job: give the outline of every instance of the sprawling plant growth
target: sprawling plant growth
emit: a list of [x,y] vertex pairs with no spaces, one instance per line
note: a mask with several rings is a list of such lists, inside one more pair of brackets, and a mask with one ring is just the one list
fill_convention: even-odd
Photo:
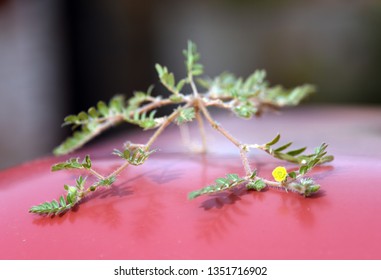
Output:
[[[154,151],[152,147],[155,141],[171,123],[181,125],[195,120],[198,124],[202,140],[202,152],[206,152],[206,143],[204,123],[208,123],[224,137],[228,139],[237,149],[241,158],[244,171],[244,175],[228,174],[224,177],[216,179],[214,183],[201,189],[189,193],[189,200],[205,194],[210,194],[231,189],[239,185],[245,184],[246,188],[260,191],[267,186],[297,192],[305,196],[309,196],[319,190],[320,186],[306,175],[317,165],[330,161],[334,158],[326,153],[327,146],[325,142],[310,153],[305,153],[306,147],[300,148],[291,148],[292,142],[279,145],[281,135],[277,134],[273,140],[263,144],[251,144],[243,143],[232,135],[213,119],[209,111],[208,107],[217,107],[232,112],[240,118],[249,119],[255,116],[259,116],[268,107],[275,108],[298,105],[300,101],[313,92],[315,88],[309,84],[290,89],[285,89],[280,86],[273,87],[268,84],[265,71],[261,70],[256,71],[246,79],[238,78],[232,74],[225,73],[213,79],[206,79],[196,78],[203,74],[203,67],[199,62],[200,56],[194,43],[188,42],[187,48],[184,52],[187,76],[180,80],[176,81],[174,75],[164,66],[156,64],[156,69],[161,83],[170,93],[168,98],[152,95],[152,86],[145,92],[136,92],[133,97],[127,100],[122,96],[116,96],[107,104],[101,101],[86,112],[68,116],[64,120],[64,125],[71,125],[77,131],[53,151],[57,155],[62,155],[74,151],[105,130],[120,123],[125,122],[137,125],[146,130],[151,129],[155,131],[145,144],[136,144],[128,142],[122,150],[115,149],[113,154],[123,159],[123,163],[111,173],[106,175],[101,174],[93,168],[90,156],[86,156],[84,159],[72,158],[64,162],[52,165],[52,171],[79,169],[96,178],[95,183],[88,184],[85,177],[80,176],[75,182],[75,186],[65,185],[66,194],[55,200],[31,207],[30,212],[40,214],[54,215],[64,212],[76,205],[86,196],[100,188],[109,187],[117,180],[119,174],[129,166],[137,166],[143,164]],[[296,171],[289,172],[281,165],[273,170],[274,181],[260,177],[256,170],[251,168],[247,154],[253,148],[262,150],[271,156],[285,161],[294,163],[299,166]],[[174,104],[178,106],[169,115],[162,117],[156,117],[156,109],[160,107]],[[183,92],[184,85],[188,85],[192,92],[187,94]],[[204,93],[199,91],[196,82],[205,89]]]

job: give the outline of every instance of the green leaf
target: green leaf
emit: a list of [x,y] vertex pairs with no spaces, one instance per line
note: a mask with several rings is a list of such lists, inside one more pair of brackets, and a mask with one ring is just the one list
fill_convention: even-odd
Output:
[[261,179],[258,179],[254,181],[249,181],[247,185],[246,186],[247,189],[253,189],[257,191],[260,191],[266,187],[266,186],[265,182]]
[[112,176],[107,178],[106,178],[99,181],[98,184],[98,185],[103,186],[111,186],[116,180],[116,176]]
[[188,197],[189,199],[193,199],[204,194],[210,194],[226,190],[236,186],[243,182],[245,180],[244,178],[240,178],[237,174],[228,174],[227,173],[226,178],[217,178],[215,181],[216,185],[210,185],[199,190],[194,191],[190,193],[189,193]]
[[316,88],[312,85],[305,85],[290,89],[285,89],[281,86],[277,86],[270,88],[269,87],[261,97],[266,103],[269,103],[275,106],[280,106],[278,107],[287,106],[296,106],[304,99],[308,96],[316,91]]
[[175,83],[175,81],[173,73],[169,73],[165,75],[165,83],[171,88],[173,88]]
[[319,164],[320,164],[332,161],[334,160],[334,156],[330,155],[326,156],[325,156],[320,159]]
[[188,199],[191,200],[200,196],[203,194],[202,192],[197,190],[198,191],[193,191],[188,194]]
[[102,116],[107,117],[109,114],[109,109],[105,102],[101,101],[100,100],[97,104],[97,107],[99,112]]
[[75,115],[68,115],[70,116],[66,116],[64,119],[64,124],[62,125],[74,124],[78,124],[80,122],[79,118]]
[[[193,76],[198,76],[203,74],[203,69],[202,65],[196,64],[193,68],[193,70],[191,72]],[[196,65],[199,66],[197,68],[196,66]]]
[[57,171],[65,169],[80,169],[84,167],[79,163],[79,159],[77,158],[72,158],[64,162],[58,163],[52,166],[51,171]]
[[177,92],[179,93],[182,89],[185,84],[186,82],[187,84],[187,79],[182,79],[177,83],[176,88],[176,92]]
[[279,135],[281,134],[277,134],[276,137],[269,142],[265,144],[267,146],[271,146],[275,144],[279,141],[281,136]]
[[124,109],[124,97],[120,95],[117,95],[112,98],[109,103],[109,107],[115,114],[122,113]]
[[233,112],[238,116],[242,118],[249,119],[254,115],[257,114],[258,110],[253,104],[246,102],[247,103],[234,107]]
[[288,175],[290,178],[295,179],[297,175],[296,172],[292,171],[293,172],[289,172]]
[[196,81],[200,86],[208,90],[210,89],[212,85],[212,81],[211,80],[198,78]]
[[77,201],[77,196],[78,192],[76,187],[70,186],[68,186],[66,199],[68,203],[69,204],[70,204],[74,205]]
[[307,167],[308,165],[308,169],[311,169],[319,163],[320,159],[321,158],[318,158],[314,159],[308,162]]
[[77,188],[75,187],[69,186],[68,191],[68,195],[73,195],[71,196],[75,197],[77,193]]
[[229,181],[228,179],[222,178],[217,178],[215,181],[217,186],[223,187],[224,186],[228,186],[230,182]]
[[66,210],[66,203],[63,197],[61,195],[60,200],[60,204],[55,200],[54,200],[50,202],[45,202],[41,204],[34,206],[32,206],[29,210],[30,213],[32,213],[44,215],[56,215]]
[[84,121],[88,120],[88,115],[84,112],[83,111],[78,114],[78,118],[80,121]]
[[156,70],[158,74],[159,78],[161,78],[164,73],[164,69],[163,68],[160,64],[156,63],[155,66]]
[[79,158],[72,158],[68,160],[65,162],[58,163],[52,166],[51,171],[57,171],[65,169],[81,169],[83,168],[90,169],[92,164],[89,156],[87,155],[83,161],[82,162],[82,163],[79,162]]
[[280,147],[275,149],[275,150],[273,151],[278,152],[282,151],[286,149],[293,144],[291,143],[293,142],[290,142]]
[[55,200],[54,199],[51,203],[53,209],[59,208],[59,205],[57,201]]
[[74,150],[79,148],[97,135],[102,131],[109,127],[122,121],[122,118],[115,118],[115,116],[122,116],[127,109],[124,105],[124,98],[120,95],[112,98],[110,102],[110,108],[102,101],[98,102],[97,107],[90,107],[87,113],[83,111],[76,115],[67,116],[64,120],[64,125],[72,125],[73,129],[81,128],[74,132],[72,136],[66,139],[61,145],[54,149],[54,154],[59,155],[66,154]]
[[190,108],[180,109],[179,108],[180,112],[178,116],[175,121],[178,125],[180,125],[186,122],[188,122],[192,121],[195,117],[195,112],[193,107]]
[[68,204],[70,204],[74,203],[73,197],[70,195],[71,196],[67,195],[66,198]]
[[181,80],[177,86],[175,86],[175,79],[174,74],[168,71],[167,67],[164,67],[158,64],[156,64],[155,67],[157,71],[160,81],[166,88],[175,94],[178,94],[180,89],[182,88],[182,84],[185,83]]
[[84,183],[85,185],[86,178],[83,178],[81,175],[76,181],[76,188],[79,190],[83,190],[84,188]]
[[146,130],[149,129],[151,129],[157,127],[159,124],[154,117],[155,117],[156,111],[154,110],[150,112],[149,116],[148,117],[146,112],[145,112],[141,114],[137,111],[136,110],[134,114],[132,119],[128,116],[125,120],[130,123],[135,124]]
[[255,178],[257,174],[257,170],[254,170],[250,176],[250,177],[248,178],[253,179]]
[[312,186],[308,186],[305,191],[304,194],[306,196],[310,196],[315,193],[319,191],[320,187],[320,185],[310,185]]
[[317,192],[320,188],[320,186],[315,183],[311,178],[301,178],[300,181],[295,181],[289,184],[288,186],[292,189],[307,197]]
[[192,41],[188,41],[187,48],[187,49],[182,51],[186,59],[185,62],[188,74],[192,76],[197,76],[203,74],[203,67],[201,64],[197,63],[200,59],[200,55],[197,51],[197,47]]
[[122,152],[116,149],[114,149],[113,154],[114,154],[126,160],[132,165],[138,166],[139,165],[143,164],[147,159],[155,150],[147,151],[144,150],[140,148],[135,149],[131,149],[127,148]]
[[298,159],[299,162],[304,163],[300,166],[299,171],[299,172],[302,176],[308,172],[312,169],[317,165],[326,162],[327,159],[328,161],[333,160],[333,156],[326,156],[327,152],[326,153],[326,149],[328,145],[324,143],[318,147],[314,149],[314,154],[306,156],[299,156]]
[[308,166],[304,165],[300,167],[299,172],[299,173],[303,175],[307,173],[308,169]]
[[62,207],[66,207],[66,202],[63,196],[61,196],[60,199],[60,204]]
[[77,149],[81,147],[93,137],[92,133],[89,131],[84,130],[82,131],[78,131],[74,133],[72,137],[67,138],[63,143],[54,149],[53,153],[56,155],[64,155]]
[[307,147],[303,147],[303,148],[298,149],[287,152],[288,155],[292,156],[296,156],[302,153],[306,150]]
[[84,160],[82,162],[82,166],[86,169],[90,169],[92,165],[92,163],[89,155],[86,155]]
[[125,114],[126,118],[129,118],[130,111],[132,110],[136,110],[142,103],[146,101],[149,95],[147,93],[140,91],[135,91],[134,94],[134,96],[129,99],[128,102],[128,109],[130,110],[126,110]]
[[275,151],[273,155],[275,156],[275,157],[280,159],[283,160],[294,163],[298,163],[299,162],[297,158],[294,157],[287,154],[276,152]]
[[170,95],[169,99],[174,103],[180,103],[184,101],[184,96],[179,94],[174,94]]
[[240,178],[237,174],[227,174],[226,176],[229,181],[231,182],[235,182],[241,179]]
[[88,113],[91,118],[98,118],[99,116],[99,112],[93,107],[92,107],[88,109]]

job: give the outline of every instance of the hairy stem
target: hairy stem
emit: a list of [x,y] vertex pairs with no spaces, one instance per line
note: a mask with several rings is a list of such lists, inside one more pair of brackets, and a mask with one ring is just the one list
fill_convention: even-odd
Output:
[[[164,130],[178,115],[180,111],[179,110],[175,110],[172,114],[167,117],[160,126],[151,137],[148,141],[145,146],[148,151],[149,149],[157,138]],[[182,108],[190,107],[187,105]]]
[[277,182],[269,180],[256,176],[254,179],[254,180],[258,180],[259,179],[263,181],[266,185],[274,187],[281,187],[286,188],[279,182]]
[[223,135],[237,147],[240,151],[240,155],[247,177],[248,175],[249,177],[252,172],[247,155],[247,146],[243,145],[220,125],[214,121],[214,120],[210,115],[207,109],[204,105],[204,104],[200,102],[199,106],[202,112],[207,120],[211,125],[211,126]]
[[[151,137],[146,144],[145,147],[146,150],[149,150],[152,145],[157,138],[164,130],[177,116],[179,112],[180,111],[176,110],[169,116],[168,116],[160,126]],[[124,169],[130,165],[129,162],[126,162],[123,164],[117,169],[108,176],[106,177],[109,178],[119,175]]]
[[107,177],[107,178],[111,178],[111,177],[119,175],[124,169],[130,165],[130,163],[128,162],[126,162],[123,164],[108,176]]
[[247,176],[251,175],[252,173],[252,172],[247,155],[247,150],[245,146],[244,145],[240,145],[239,150],[240,148],[240,154],[243,165]]
[[[157,98],[151,103],[147,104],[137,110],[138,114],[139,114],[150,111],[156,108],[168,105],[173,103],[172,101],[168,99],[163,99]],[[130,117],[132,117],[136,112],[135,110],[130,113]]]
[[211,116],[206,108],[203,103],[200,102],[199,107],[201,110],[206,119],[210,124],[212,127],[218,131],[223,135],[231,142],[236,146],[239,148],[241,145],[241,143],[223,128],[221,125],[214,121],[214,120]]
[[112,117],[113,118],[108,118],[102,123],[90,134],[82,141],[81,146],[76,147],[77,150],[79,148],[83,145],[88,142],[95,137],[104,131],[108,129],[113,126],[114,126],[122,122],[123,120],[123,115],[121,114],[119,114]]
[[106,178],[100,174],[96,171],[94,169],[90,168],[89,171],[89,172],[99,179],[102,180]]
[[199,98],[199,94],[196,86],[193,79],[193,75],[189,72],[188,77],[189,82],[192,89],[194,98]]
[[232,102],[226,103],[228,102],[224,102],[220,99],[212,100],[208,98],[205,98],[204,101],[207,107],[208,106],[213,106],[229,110],[233,109],[232,108]]

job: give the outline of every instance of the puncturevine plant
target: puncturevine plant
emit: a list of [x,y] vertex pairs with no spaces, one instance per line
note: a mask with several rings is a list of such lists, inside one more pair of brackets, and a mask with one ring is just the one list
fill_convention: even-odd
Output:
[[[305,196],[309,196],[317,192],[321,187],[306,175],[317,165],[333,160],[333,156],[327,155],[327,144],[323,143],[311,153],[305,153],[306,147],[291,149],[292,141],[279,146],[280,134],[276,135],[274,139],[264,144],[250,144],[242,143],[216,122],[209,112],[208,107],[216,107],[232,112],[240,118],[249,119],[255,116],[259,116],[267,108],[275,108],[298,105],[302,99],[314,92],[314,87],[310,85],[304,85],[291,89],[285,89],[279,85],[271,87],[265,79],[266,75],[265,71],[261,70],[256,71],[246,79],[238,78],[232,74],[224,73],[212,79],[195,78],[203,74],[203,67],[199,62],[200,57],[195,44],[189,41],[186,50],[183,51],[188,76],[176,82],[174,75],[166,67],[156,64],[156,69],[161,83],[170,93],[168,98],[151,96],[152,86],[145,92],[135,92],[134,96],[127,100],[122,96],[116,96],[107,104],[101,101],[95,107],[91,107],[87,112],[81,112],[77,115],[69,115],[64,120],[64,125],[70,125],[77,131],[53,151],[57,155],[63,155],[74,151],[105,130],[120,123],[125,122],[137,125],[144,129],[155,129],[154,133],[145,144],[136,144],[128,142],[121,150],[114,149],[113,154],[125,160],[120,166],[108,175],[102,175],[92,167],[92,162],[88,154],[84,159],[72,158],[52,166],[52,171],[79,169],[91,176],[95,176],[95,183],[88,184],[85,177],[81,176],[76,180],[74,186],[64,185],[66,193],[58,199],[31,207],[29,212],[45,215],[57,215],[70,209],[91,193],[101,188],[109,188],[117,179],[119,174],[130,165],[135,166],[143,164],[154,151],[152,147],[155,141],[167,127],[172,123],[179,125],[196,120],[198,124],[202,140],[202,152],[206,152],[206,141],[204,127],[205,121],[237,147],[244,170],[244,175],[228,174],[221,178],[217,178],[213,184],[189,193],[189,199],[193,199],[199,196],[229,190],[245,183],[246,188],[260,191],[267,186],[278,188],[299,193]],[[271,156],[298,165],[296,171],[289,172],[282,166],[276,167],[272,173],[274,180],[270,180],[260,177],[250,165],[247,153],[254,148],[262,150]],[[168,116],[156,117],[156,109],[160,107],[174,104],[178,106]],[[188,94],[184,93],[183,89],[186,84],[192,92]],[[195,83],[206,89],[201,93]]]

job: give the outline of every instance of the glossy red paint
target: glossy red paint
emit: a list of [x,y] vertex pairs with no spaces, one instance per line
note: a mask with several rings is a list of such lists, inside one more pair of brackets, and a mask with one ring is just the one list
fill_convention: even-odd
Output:
[[[379,216],[381,208],[381,159],[379,150],[373,154],[373,145],[381,142],[381,109],[336,108],[326,108],[323,115],[320,108],[300,109],[264,120],[240,123],[227,119],[221,121],[234,134],[247,139],[261,139],[249,141],[261,143],[271,138],[278,131],[282,132],[285,141],[295,139],[297,144],[306,143],[315,147],[323,140],[329,140],[330,150],[337,156],[334,162],[317,168],[312,175],[323,186],[318,195],[308,198],[292,193],[269,189],[262,192],[248,191],[241,187],[232,191],[188,201],[187,195],[190,191],[212,183],[215,178],[231,173],[243,173],[237,152],[234,147],[210,130],[212,153],[205,155],[189,154],[183,151],[180,144],[168,145],[168,141],[178,142],[178,133],[172,129],[160,139],[158,145],[164,148],[155,154],[141,167],[133,167],[122,173],[115,186],[106,190],[98,191],[72,211],[58,217],[41,217],[26,213],[29,207],[42,201],[56,198],[63,193],[63,184],[73,182],[79,173],[64,172],[50,173],[50,166],[61,159],[47,158],[38,160],[0,172],[0,229],[0,259],[381,259],[381,220]],[[103,173],[109,173],[120,161],[106,154],[123,142],[122,138],[86,149],[80,153],[94,153],[94,165]],[[253,152],[250,157],[252,166],[256,166],[263,177],[271,178],[271,170],[280,163],[266,156]],[[354,143],[367,143],[362,152],[352,149]],[[133,135],[134,140],[143,142],[147,134]]]

